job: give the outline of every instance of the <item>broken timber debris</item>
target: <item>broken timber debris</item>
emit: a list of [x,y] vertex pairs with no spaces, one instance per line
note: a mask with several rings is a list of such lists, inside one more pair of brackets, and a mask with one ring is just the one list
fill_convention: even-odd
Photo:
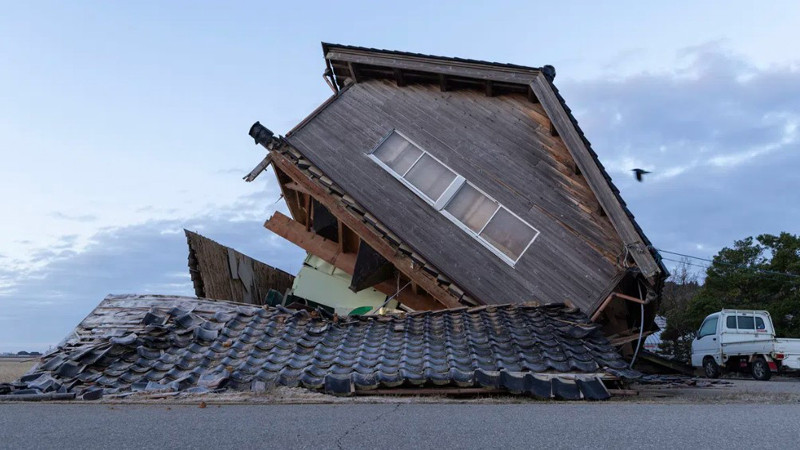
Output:
[[378,389],[441,387],[502,389],[510,393],[567,400],[609,398],[609,394],[602,381],[635,376],[601,333],[581,311],[560,304],[540,306],[520,305],[486,306],[407,314],[326,319],[314,313],[182,297],[132,296],[108,296],[55,351],[49,353],[19,382],[5,386],[7,391],[29,394],[65,393],[88,399],[141,391],[164,392],[200,392],[219,389],[266,390],[272,386],[303,387],[343,395]]
[[197,297],[259,305],[263,305],[270,289],[283,293],[291,287],[294,280],[293,276],[279,269],[270,266],[194,232],[184,229],[189,249],[189,270]]

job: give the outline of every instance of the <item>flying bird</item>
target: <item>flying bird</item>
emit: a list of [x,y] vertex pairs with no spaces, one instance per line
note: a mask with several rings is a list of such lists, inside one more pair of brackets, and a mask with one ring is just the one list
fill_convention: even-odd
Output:
[[643,175],[646,174],[651,173],[651,172],[638,168],[634,168],[636,169],[632,169],[632,170],[635,174],[637,181],[642,182],[643,180]]

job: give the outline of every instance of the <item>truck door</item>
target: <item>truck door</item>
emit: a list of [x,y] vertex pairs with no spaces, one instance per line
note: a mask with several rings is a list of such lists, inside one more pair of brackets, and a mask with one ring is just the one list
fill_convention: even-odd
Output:
[[717,328],[719,316],[712,316],[706,318],[699,330],[696,339],[693,343],[692,348],[692,365],[696,367],[702,366],[702,361],[705,356],[710,355],[714,357],[718,364],[721,364],[720,351],[720,345]]

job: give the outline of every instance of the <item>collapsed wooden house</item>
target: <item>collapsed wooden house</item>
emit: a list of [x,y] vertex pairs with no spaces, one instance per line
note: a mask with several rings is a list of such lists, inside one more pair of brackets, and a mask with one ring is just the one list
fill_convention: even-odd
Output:
[[604,326],[606,334],[632,334],[642,324],[651,325],[667,270],[630,212],[554,84],[555,70],[551,65],[538,68],[330,44],[323,44],[325,78],[334,94],[282,138],[257,122],[249,134],[269,152],[244,180],[252,181],[269,166],[273,168],[292,218],[276,213],[265,223],[265,227],[352,276],[350,287],[355,292],[371,287],[396,299],[407,309],[424,310],[483,304],[568,302]]

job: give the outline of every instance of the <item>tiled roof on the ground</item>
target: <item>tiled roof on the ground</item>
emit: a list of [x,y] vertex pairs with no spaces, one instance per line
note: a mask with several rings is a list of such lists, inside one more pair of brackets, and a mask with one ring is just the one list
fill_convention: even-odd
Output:
[[579,310],[561,304],[541,306],[524,305],[486,306],[397,315],[323,318],[314,312],[262,307],[182,297],[148,296],[108,296],[56,350],[44,356],[40,364],[16,384],[0,386],[0,395],[11,391],[25,394],[68,393],[91,397],[147,390],[199,391],[226,388],[262,391],[276,385],[297,386],[348,394],[356,390],[422,385],[502,388],[539,397],[569,399],[609,397],[599,378],[624,374],[626,365],[597,327]]

